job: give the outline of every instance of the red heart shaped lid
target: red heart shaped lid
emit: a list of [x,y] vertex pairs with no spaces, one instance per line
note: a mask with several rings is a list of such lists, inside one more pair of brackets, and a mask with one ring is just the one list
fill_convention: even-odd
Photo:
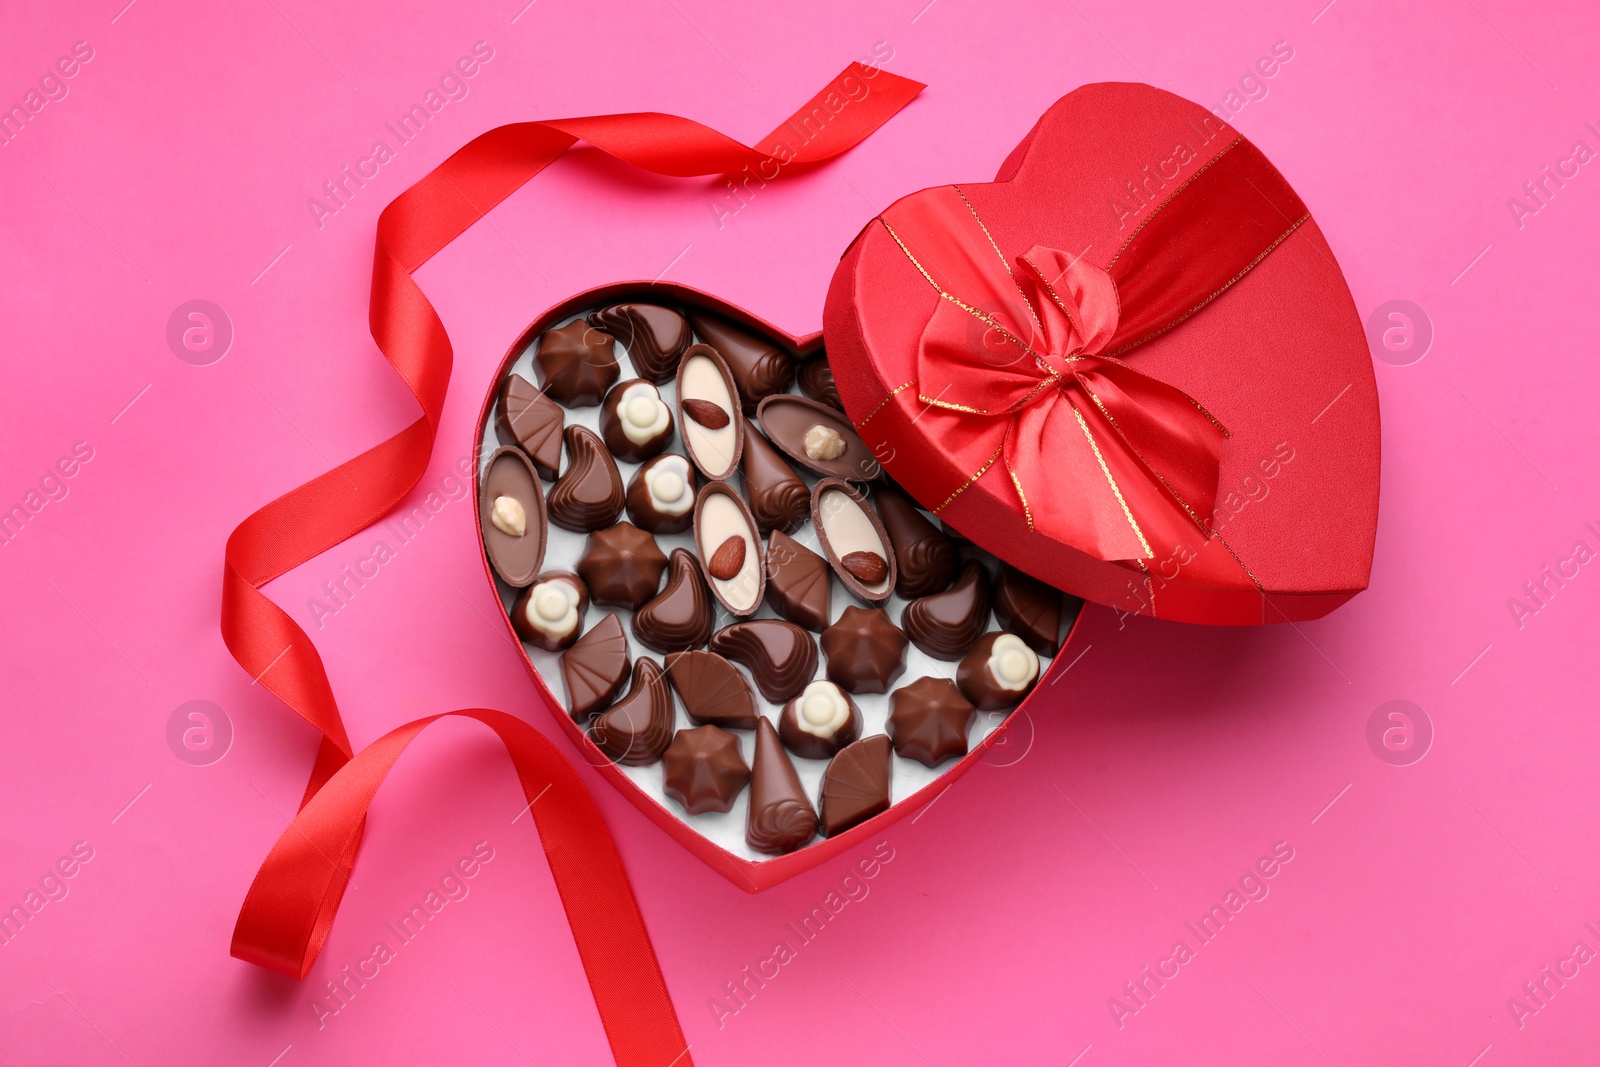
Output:
[[1190,622],[1248,624],[1318,618],[1368,585],[1376,526],[1379,476],[1379,419],[1374,375],[1359,317],[1332,251],[1298,195],[1258,149],[1210,111],[1145,84],[1085,85],[1054,104],[1002,166],[995,182],[935,187],[902,198],[867,225],[846,252],[832,281],[824,315],[825,342],[839,396],[857,430],[892,477],[952,529],[1020,569],[1069,592],[1130,612]]

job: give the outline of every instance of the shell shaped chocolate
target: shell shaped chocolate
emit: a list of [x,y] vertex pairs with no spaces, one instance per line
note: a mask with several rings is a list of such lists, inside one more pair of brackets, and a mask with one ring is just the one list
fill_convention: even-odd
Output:
[[688,718],[698,725],[714,725],[726,728],[750,729],[756,726],[758,718],[753,695],[745,678],[730,662],[720,655],[702,651],[669,654],[666,658],[667,677],[682,699]]
[[622,513],[625,497],[623,484],[618,469],[600,438],[585,426],[570,426],[564,431],[568,461],[567,469],[550,489],[547,501],[548,520],[565,529],[576,532],[588,532],[612,525]]
[[574,719],[581,721],[610,704],[621,690],[627,679],[629,666],[628,642],[620,621],[612,612],[560,656],[560,668],[568,699],[568,709]]

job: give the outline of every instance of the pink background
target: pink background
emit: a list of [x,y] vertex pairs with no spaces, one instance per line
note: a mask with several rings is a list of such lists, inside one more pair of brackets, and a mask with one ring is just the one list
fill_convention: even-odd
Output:
[[[227,657],[216,625],[224,537],[252,509],[410,422],[415,409],[365,332],[373,224],[380,207],[474,133],[517,119],[653,109],[691,116],[749,141],[760,137],[849,61],[889,49],[887,68],[931,87],[864,147],[809,177],[767,187],[719,229],[711,206],[720,182],[659,180],[583,154],[558,164],[429,264],[419,276],[454,337],[458,360],[442,437],[418,500],[466,454],[489,369],[536,312],[578,288],[660,273],[739,302],[797,332],[813,328],[837,254],[877,208],[922,185],[985,179],[1048,103],[1085,81],[1144,79],[1214,107],[1279,40],[1295,54],[1232,119],[1290,177],[1330,238],[1364,316],[1394,298],[1420,304],[1436,334],[1420,363],[1377,366],[1384,411],[1384,500],[1371,590],[1327,620],[1293,629],[1211,630],[1089,613],[1068,679],[1033,707],[1033,738],[885,837],[894,857],[822,933],[721,1026],[708,1003],[840,884],[842,861],[750,898],[683,852],[618,796],[601,792],[698,1063],[1575,1064],[1600,1050],[1600,966],[1561,962],[1600,928],[1593,655],[1600,581],[1584,566],[1520,625],[1507,603],[1582,542],[1600,549],[1593,318],[1600,178],[1590,163],[1519,227],[1506,201],[1600,128],[1594,5],[1301,3],[993,5],[969,0],[793,4],[787,12],[700,0],[621,4],[331,5],[282,0],[216,6],[117,1],[8,7],[0,40],[0,104],[16,103],[80,39],[94,56],[0,153],[0,304],[6,334],[0,408],[0,509],[19,503],[80,440],[94,455],[0,552],[6,743],[0,750],[0,905],[17,903],[81,840],[94,856],[0,953],[0,1046],[11,1063],[604,1062],[608,1052],[550,881],[504,757],[485,731],[447,724],[407,756],[377,801],[352,889],[317,969],[299,984],[230,959],[227,942],[243,891],[301,795],[314,736]],[[466,502],[455,500],[318,631],[306,601],[377,538],[364,533],[278,582],[271,594],[313,632],[358,745],[423,712],[486,704],[551,727],[491,615]],[[495,850],[469,889],[319,1029],[313,998],[480,840]],[[480,39],[494,58],[320,230],[305,204]],[[225,308],[236,337],[220,362],[192,367],[167,347],[167,318],[194,297]],[[234,726],[231,750],[209,767],[180,762],[166,741],[173,709],[194,698],[219,704]],[[1368,718],[1395,698],[1420,705],[1435,735],[1423,760],[1394,767],[1368,746]],[[1212,943],[1185,930],[1279,841],[1294,855]],[[1108,1002],[1182,938],[1195,956],[1120,1025]],[[1546,966],[1579,969],[1519,1019],[1507,1003]]]

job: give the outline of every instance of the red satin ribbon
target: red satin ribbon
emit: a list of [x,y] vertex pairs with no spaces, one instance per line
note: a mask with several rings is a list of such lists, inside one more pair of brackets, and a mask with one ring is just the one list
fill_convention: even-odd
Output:
[[[426,469],[443,410],[454,355],[443,324],[410,274],[580,139],[642,169],[673,176],[726,174],[751,166],[765,172],[812,166],[847,151],[887,121],[924,87],[919,83],[854,63],[753,149],[691,120],[653,112],[510,124],[480,135],[391,202],[379,217],[369,315],[371,335],[421,405],[422,417],[389,439],[261,508],[233,530],[225,552],[221,630],[229,650],[247,673],[315,727],[323,738],[299,813],[264,864],[241,911],[233,938],[232,955],[302,978],[309,971],[326,938],[353,865],[368,800],[396,755],[431,718],[400,728],[355,759],[320,657],[306,633],[259,588],[377,521],[413,489]],[[659,1066],[680,1056],[685,1045],[626,876],[587,790],[534,730],[502,713],[472,711],[505,739],[526,790],[531,777],[569,784],[542,800],[537,822],[617,1063]],[[599,912],[583,901],[606,900]]]

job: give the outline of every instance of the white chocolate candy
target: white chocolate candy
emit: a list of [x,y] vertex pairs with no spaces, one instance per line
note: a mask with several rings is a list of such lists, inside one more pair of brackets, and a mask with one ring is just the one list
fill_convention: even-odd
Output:
[[732,537],[744,539],[746,551],[741,569],[732,578],[720,579],[707,575],[708,579],[733,612],[742,612],[752,607],[762,591],[762,571],[763,565],[761,547],[742,511],[729,494],[714,492],[705,495],[696,525],[696,535],[700,546],[702,562],[709,561],[711,553]]
[[[827,487],[818,497],[814,517],[820,524],[828,546],[836,557],[841,560],[850,553],[859,551],[870,552],[886,560],[890,557],[890,549],[878,532],[863,505],[850,494],[835,487]],[[887,574],[882,580],[873,583],[861,582],[861,586],[875,599],[887,597],[892,582]]]
[[1032,684],[1039,672],[1038,656],[1016,634],[1004,633],[994,640],[987,664],[988,672],[998,687],[1013,692],[1020,692]]
[[836,429],[819,423],[809,428],[804,435],[803,444],[805,453],[814,460],[829,461],[836,459],[843,455],[846,449],[846,442]]
[[495,498],[490,517],[493,526],[508,536],[521,538],[526,532],[526,511],[522,503],[513,497],[503,495]]
[[851,715],[849,703],[837,685],[828,680],[817,680],[808,684],[799,699],[797,724],[800,729],[819,738],[828,739],[849,722]]
[[570,635],[579,624],[578,608],[580,592],[568,581],[559,578],[535,584],[530,592],[524,614],[529,627],[556,642]]
[[627,387],[617,405],[620,427],[624,435],[635,445],[645,445],[658,438],[669,424],[670,414],[657,389],[648,382],[639,382]]
[[681,456],[669,455],[645,471],[644,477],[652,504],[662,514],[676,517],[688,513],[694,503],[688,460]]
[[738,406],[718,365],[710,358],[700,353],[686,358],[680,369],[678,382],[680,399],[698,399],[710,402],[729,414],[729,425],[712,430],[689,418],[683,419],[682,433],[685,446],[710,476],[720,478],[732,470],[738,443]]

